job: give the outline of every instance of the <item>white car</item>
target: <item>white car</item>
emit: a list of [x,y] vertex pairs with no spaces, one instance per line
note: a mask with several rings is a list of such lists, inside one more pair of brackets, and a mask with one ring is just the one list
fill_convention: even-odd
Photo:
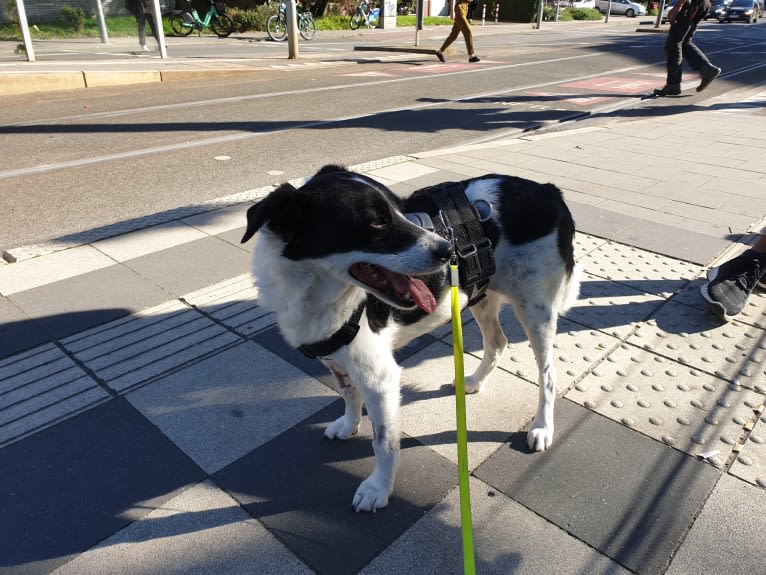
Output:
[[[623,14],[627,17],[632,17],[646,15],[646,8],[641,4],[636,3],[630,0],[612,0],[610,14]],[[609,2],[608,0],[596,0],[596,7],[601,13],[606,13],[608,8]]]
[[573,9],[584,8],[591,8],[591,9],[596,7],[596,0],[561,0],[558,5],[562,8],[569,8]]

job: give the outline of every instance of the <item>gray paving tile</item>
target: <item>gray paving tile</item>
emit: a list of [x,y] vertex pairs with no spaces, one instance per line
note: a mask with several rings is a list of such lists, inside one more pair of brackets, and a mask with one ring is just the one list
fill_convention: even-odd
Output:
[[9,575],[48,573],[158,507],[181,491],[205,478],[201,470],[123,399],[118,398],[0,450],[0,544],[0,570]]
[[0,446],[6,445],[25,436],[108,400],[111,396],[57,347],[50,344],[32,350],[0,361]]
[[127,395],[128,400],[207,472],[214,473],[318,411],[337,398],[337,394],[278,357],[251,342],[245,342],[164,378]]
[[241,342],[242,338],[179,301],[171,301],[127,317],[78,334],[62,341],[62,345],[95,374],[106,385],[118,392],[122,393],[194,363]]
[[565,400],[559,400],[556,409],[557,441],[549,451],[530,454],[520,433],[475,471],[477,477],[626,567],[642,575],[661,574],[720,476],[716,469]]
[[34,328],[46,332],[51,339],[62,338],[127,315],[135,311],[166,301],[171,296],[155,284],[120,265],[114,265],[95,271],[14,294],[9,299],[29,317]]
[[[719,253],[730,245],[730,241],[724,236],[725,230],[717,230],[711,223],[708,234],[678,228],[680,227],[644,220],[639,224],[627,229],[614,239],[622,243],[631,245],[638,249],[647,250],[681,260],[704,265],[716,257]],[[704,229],[703,225],[696,223],[691,224],[698,229]]]
[[595,206],[584,204],[574,201],[568,201],[568,206],[573,216],[578,231],[584,233],[613,240],[618,240],[624,231],[636,223],[634,218],[603,209]]
[[123,264],[175,295],[181,295],[248,272],[251,264],[251,256],[244,250],[216,237],[207,237],[127,261]]
[[253,516],[257,518],[305,563],[318,572],[339,575],[354,574],[395,540],[457,485],[457,466],[405,435],[402,439],[402,455],[393,494],[387,507],[374,513],[354,513],[351,509],[352,497],[359,484],[372,470],[374,465],[369,422],[365,417],[358,435],[346,441],[331,441],[323,438],[323,429],[343,412],[342,401],[338,401],[217,473],[213,478],[217,485],[233,496]]
[[[455,391],[452,385],[455,375],[452,347],[438,342],[407,359],[402,365],[402,403],[400,418],[402,431],[415,438],[443,456],[457,464],[456,442]],[[503,370],[495,370],[482,393],[467,396],[468,459],[469,468],[473,469],[493,453],[515,432],[522,430],[534,417],[537,404],[538,388]],[[466,376],[479,365],[479,360],[467,354],[464,359]]]
[[763,551],[766,546],[766,531],[763,527],[763,519],[766,515],[766,491],[724,475],[716,486],[702,511],[668,569],[667,575],[687,575],[692,573],[701,575],[738,574],[764,573]]
[[[630,575],[629,571],[551,523],[476,478],[471,478],[471,500],[476,572],[485,575],[505,575],[516,573],[543,575],[581,574],[594,575]],[[419,575],[459,575],[464,573],[461,534],[459,491],[457,487],[443,500],[363,570],[360,575],[371,575],[415,572]]]
[[150,573],[168,575],[198,575],[214,573],[218,575],[313,575],[313,571],[307,568],[256,520],[252,519],[238,504],[208,480],[192,487],[153,510],[141,519],[54,571],[52,575],[101,575],[105,573]]
[[9,356],[19,352],[33,348],[50,340],[50,336],[42,330],[6,297],[0,296],[0,358]]

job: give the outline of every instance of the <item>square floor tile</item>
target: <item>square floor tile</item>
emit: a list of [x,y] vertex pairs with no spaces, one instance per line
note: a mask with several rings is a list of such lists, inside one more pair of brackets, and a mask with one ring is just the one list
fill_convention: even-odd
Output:
[[315,574],[305,566],[256,520],[250,517],[236,502],[210,482],[206,481],[188,489],[98,545],[56,570],[52,575],[102,575],[106,572],[118,574],[207,575],[243,575],[247,574],[270,575],[311,575]]
[[126,261],[125,265],[175,295],[181,295],[248,272],[251,265],[251,256],[243,250],[215,237],[206,237],[174,247]]
[[401,462],[389,506],[374,513],[354,513],[351,508],[352,498],[360,482],[371,473],[374,465],[369,422],[365,417],[358,436],[345,441],[333,441],[323,438],[323,429],[343,412],[342,400],[338,400],[320,412],[216,474],[214,481],[241,503],[250,514],[261,521],[310,567],[321,573],[343,575],[355,573],[377,555],[447,494],[458,483],[456,466],[411,438],[403,435]]
[[0,569],[9,574],[45,573],[85,551],[176,495],[180,491],[205,479],[203,472],[152,425],[124,400],[116,399],[0,450],[0,544]]
[[[630,572],[556,526],[476,478],[471,478],[470,483],[474,549],[476,572],[482,575],[532,574],[539,575],[585,574],[590,575],[630,575]],[[458,575],[463,573],[463,555],[459,493],[457,487],[441,502],[429,512],[362,571],[362,575],[378,575],[382,573],[416,573],[420,575]]]
[[565,400],[556,403],[557,438],[551,450],[530,454],[520,433],[475,471],[477,477],[621,564],[641,575],[660,575],[721,475],[716,469]]
[[215,472],[300,422],[337,398],[337,394],[285,361],[251,342],[245,342],[163,378],[127,395],[129,401],[210,474]]

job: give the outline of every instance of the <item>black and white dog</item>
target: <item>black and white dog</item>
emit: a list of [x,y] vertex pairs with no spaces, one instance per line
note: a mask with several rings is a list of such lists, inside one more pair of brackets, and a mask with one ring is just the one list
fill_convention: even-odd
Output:
[[[316,354],[336,377],[345,401],[345,413],[326,429],[325,437],[345,439],[357,433],[364,403],[374,429],[375,470],[358,488],[351,503],[356,511],[372,511],[386,506],[393,487],[399,456],[400,367],[395,362],[393,350],[450,320],[448,264],[453,251],[451,242],[409,221],[404,213],[425,212],[436,218],[439,213],[427,190],[419,190],[403,201],[371,178],[327,165],[299,189],[285,183],[249,209],[243,243],[259,232],[254,252],[253,271],[261,307],[275,314],[281,332],[290,346],[301,347],[319,342]],[[554,427],[553,412],[557,386],[552,351],[558,316],[578,297],[579,273],[573,255],[574,222],[558,188],[515,177],[491,175],[462,182],[469,202],[482,205],[487,214],[480,226],[492,243],[497,271],[490,279],[485,297],[470,308],[482,332],[484,353],[478,369],[465,381],[468,394],[480,391],[508,344],[499,321],[500,307],[510,302],[533,348],[539,370],[539,406],[526,438],[531,449],[542,452],[552,444]]]

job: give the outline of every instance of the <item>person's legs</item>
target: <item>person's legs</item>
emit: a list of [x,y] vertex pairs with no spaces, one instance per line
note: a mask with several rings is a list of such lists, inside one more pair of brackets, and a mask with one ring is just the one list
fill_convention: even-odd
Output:
[[732,319],[744,309],[751,293],[757,285],[766,286],[766,234],[762,233],[752,248],[718,266],[708,270],[707,277],[708,281],[700,287],[701,296],[710,304],[712,310],[725,321]]
[[158,48],[159,50],[160,41],[158,32],[156,29],[154,18],[154,14],[146,12],[144,16],[149,25],[151,32],[153,36],[157,42]]
[[461,33],[463,34],[467,50],[469,57],[474,56],[474,51],[472,33],[470,25],[467,18],[468,3],[462,2],[455,6],[455,25],[459,27]]
[[[454,22],[450,33],[443,43],[441,47],[437,52],[437,57],[445,51],[458,36],[460,32],[460,28],[458,24],[457,17]],[[443,57],[438,58],[443,61]]]
[[700,74],[701,81],[696,91],[701,92],[714,80],[720,75],[721,69],[713,65],[706,56],[696,45],[693,41],[694,33],[698,24],[694,23],[689,32],[682,43],[682,51],[683,57],[693,69]]
[[664,46],[667,73],[665,87],[654,90],[654,94],[658,96],[677,95],[681,94],[681,87],[683,59],[683,50],[682,46],[690,30],[693,23],[686,17],[679,15],[674,23],[672,23]]
[[139,44],[142,48],[145,48],[146,41],[145,28],[145,13],[139,13],[135,15],[137,27],[138,34]]

